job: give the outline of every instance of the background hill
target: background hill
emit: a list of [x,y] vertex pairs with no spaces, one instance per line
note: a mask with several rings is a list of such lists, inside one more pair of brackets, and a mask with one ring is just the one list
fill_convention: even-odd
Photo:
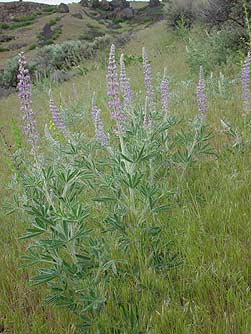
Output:
[[[161,8],[156,10],[149,10],[143,13],[142,11],[147,5],[141,2],[132,2],[131,7],[136,11],[135,15],[127,19],[118,12],[114,16],[108,11],[101,8],[95,9],[81,6],[80,4],[73,4],[69,5],[69,12],[61,13],[57,6],[52,6],[28,2],[13,2],[9,3],[0,3],[0,68],[3,68],[6,60],[15,55],[21,50],[25,50],[29,54],[33,54],[30,51],[35,49],[44,45],[54,44],[69,40],[91,40],[96,36],[105,34],[116,35],[133,30],[141,25],[143,26],[155,21],[162,15]],[[45,25],[55,33],[48,32],[44,42],[41,41],[41,34]],[[141,12],[137,12],[141,8]]]

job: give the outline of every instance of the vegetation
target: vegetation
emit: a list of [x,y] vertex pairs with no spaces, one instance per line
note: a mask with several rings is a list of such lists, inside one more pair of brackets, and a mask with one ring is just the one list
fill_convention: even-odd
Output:
[[0,47],[0,52],[10,51],[9,50],[8,48]]
[[[68,41],[60,44],[50,45],[45,46],[36,50],[36,55],[33,59],[29,61],[29,66],[30,73],[33,78],[36,72],[45,77],[49,75],[51,71],[59,69],[70,69],[74,66],[77,66],[83,59],[87,59],[94,55],[98,49],[105,47],[110,40],[111,39],[107,36],[95,38],[92,42]],[[0,85],[7,87],[16,87],[17,83],[18,64],[17,57],[15,57],[9,60],[0,78]],[[35,49],[37,45],[32,43],[31,49]],[[53,44],[53,40],[48,40],[47,43],[49,44]]]
[[[122,86],[119,95],[123,109],[116,109],[118,94],[114,62],[119,60],[111,50],[108,70],[108,50],[102,47],[93,59],[86,58],[80,65],[87,69],[84,80],[79,76],[58,86],[47,79],[36,83],[32,90],[32,107],[36,115],[36,132],[23,134],[22,112],[26,111],[33,129],[32,117],[28,100],[18,115],[18,99],[15,95],[2,100],[0,108],[1,127],[0,166],[2,178],[1,196],[6,198],[5,206],[0,213],[0,228],[2,249],[0,275],[3,294],[0,304],[0,329],[7,333],[88,333],[153,333],[194,334],[251,333],[250,298],[250,193],[251,184],[250,175],[251,154],[250,141],[250,56],[246,56],[246,41],[236,50],[230,47],[223,61],[222,41],[228,41],[231,36],[218,34],[215,39],[197,24],[188,28],[180,21],[175,31],[167,31],[165,21],[137,32],[122,48],[121,69]],[[82,50],[78,42],[66,42],[65,49],[52,46],[41,49],[41,59],[54,59],[54,64],[60,64],[62,55],[66,56],[71,64],[73,50]],[[29,86],[24,97],[21,84],[20,90],[22,101],[29,95]],[[110,90],[107,97],[106,73]],[[219,50],[218,55],[211,59],[214,50]],[[142,43],[146,48],[141,55]],[[32,143],[34,150],[29,154]]]

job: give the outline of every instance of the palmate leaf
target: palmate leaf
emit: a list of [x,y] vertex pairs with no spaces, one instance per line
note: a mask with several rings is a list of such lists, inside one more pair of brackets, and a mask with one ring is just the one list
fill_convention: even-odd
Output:
[[182,121],[178,119],[174,116],[169,116],[167,120],[166,121],[161,123],[159,127],[157,127],[156,131],[153,133],[152,138],[158,137],[156,138],[158,138],[161,133],[165,132],[181,122]]
[[82,295],[80,296],[80,300],[86,305],[82,310],[82,312],[86,312],[86,311],[91,309],[94,310],[96,309],[103,304],[104,304],[105,300],[106,299],[99,296],[98,296],[96,291],[90,291],[88,295]]
[[71,239],[68,241],[72,241],[76,239],[78,240],[79,239],[85,238],[89,236],[93,231],[93,229],[89,229],[87,230],[83,229],[79,229],[79,231],[74,234],[73,235]]
[[51,166],[50,166],[46,169],[42,169],[42,174],[43,172],[44,179],[48,181],[54,177],[54,172]]
[[120,215],[114,214],[114,215],[105,219],[104,222],[105,225],[109,225],[110,227],[106,230],[109,231],[113,231],[117,230],[123,233],[124,234],[126,234],[125,225],[122,221],[122,215]]
[[127,179],[122,178],[123,183],[125,183],[128,187],[133,189],[137,187],[139,184],[144,175],[140,173],[136,172],[136,173],[132,175],[128,173],[127,174]]

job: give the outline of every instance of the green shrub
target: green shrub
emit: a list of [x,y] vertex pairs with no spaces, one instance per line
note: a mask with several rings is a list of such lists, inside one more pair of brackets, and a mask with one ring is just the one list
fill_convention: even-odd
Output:
[[144,17],[143,21],[144,23],[148,23],[152,22],[152,17],[148,16]]
[[94,41],[90,43],[81,41],[67,41],[61,44],[58,44],[46,46],[40,49],[37,54],[39,67],[40,67],[44,70],[59,69],[69,69],[74,66],[80,63],[82,59],[87,58],[95,54],[96,50],[100,48],[107,47],[108,43],[111,40],[106,36],[102,37],[97,37]]
[[53,34],[52,38],[54,41],[60,36],[62,32],[62,28],[60,27],[56,28],[53,32]]
[[28,26],[34,23],[32,22],[34,21],[23,21],[25,22],[20,22],[14,23],[9,26],[9,29],[13,30],[23,27]]
[[214,70],[216,65],[221,66],[227,63],[231,58],[231,62],[238,60],[238,55],[237,51],[241,48],[242,42],[239,35],[237,30],[234,31],[229,29],[223,29],[219,31],[214,30],[209,33],[205,31],[194,34],[193,33],[193,37],[188,37],[187,41],[186,50],[187,63],[192,71],[198,72],[200,65],[202,65],[206,73]]
[[16,87],[17,83],[18,64],[18,57],[14,57],[10,59],[9,59],[4,69],[3,73],[1,77],[1,85],[5,86],[6,87]]
[[33,50],[37,48],[37,42],[36,44],[35,42],[31,44],[28,48],[28,50]]
[[49,14],[51,14],[55,13],[57,9],[56,10],[56,6],[49,6],[44,8],[43,7],[42,12]]
[[49,45],[55,44],[54,43],[54,42],[53,38],[51,38],[46,40],[45,40],[43,44],[44,46]]
[[11,21],[18,22],[23,22],[30,21],[34,20],[37,16],[41,14],[41,12],[36,12],[31,15],[24,16],[20,17],[16,17]]
[[55,18],[50,20],[49,25],[52,26],[56,24],[60,21],[62,17],[57,17]]
[[[54,43],[53,39],[49,39],[46,43],[50,44],[38,49],[35,58],[28,63],[31,76],[33,76],[35,70],[42,73],[47,74],[54,70],[59,69],[69,69],[73,66],[78,65],[82,60],[90,57],[95,54],[97,50],[101,48],[106,48],[110,44],[111,40],[109,36],[97,37],[93,42],[73,41],[68,41],[61,44],[52,44]],[[0,80],[0,84],[6,87],[16,87],[17,81],[16,77],[17,75],[18,67],[17,56],[9,60],[4,69]],[[29,49],[31,50],[36,48],[37,44],[33,43]]]
[[8,50],[10,49],[3,47],[1,47],[0,45],[0,52],[10,51]]
[[0,29],[8,29],[10,27],[9,24],[8,24],[4,22],[0,22]]
[[113,21],[114,24],[119,24],[124,22],[124,20],[120,18],[115,18]]

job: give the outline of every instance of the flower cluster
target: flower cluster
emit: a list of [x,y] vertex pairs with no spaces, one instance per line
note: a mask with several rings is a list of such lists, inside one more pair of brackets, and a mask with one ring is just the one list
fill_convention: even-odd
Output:
[[58,128],[58,130],[62,132],[65,137],[67,137],[69,133],[68,134],[68,130],[65,124],[61,118],[59,112],[58,108],[55,104],[52,97],[51,93],[49,93],[50,98],[49,105],[50,112],[51,112],[54,125]]
[[18,83],[17,87],[19,92],[18,96],[20,100],[20,108],[23,113],[23,117],[24,124],[23,128],[28,143],[31,147],[30,154],[36,157],[38,149],[37,145],[38,141],[38,133],[36,129],[35,113],[32,109],[31,81],[28,69],[26,67],[26,62],[25,57],[23,51],[19,55],[19,74],[17,75]]
[[200,67],[199,82],[198,82],[196,94],[199,114],[202,118],[205,118],[208,110],[207,98],[205,94],[205,82],[203,68],[201,65]]
[[132,96],[133,96],[129,78],[127,77],[125,65],[124,60],[124,55],[122,54],[120,58],[120,87],[123,94],[124,102],[124,107],[127,108],[131,105],[132,101]]
[[107,94],[109,98],[108,103],[108,107],[112,110],[111,114],[112,118],[116,121],[117,130],[116,130],[118,134],[123,134],[124,132],[124,128],[123,124],[125,120],[125,116],[122,112],[121,107],[121,103],[119,95],[120,94],[119,89],[119,85],[117,72],[117,68],[115,58],[115,46],[113,43],[111,46],[109,57],[108,72],[106,76],[107,82]]
[[153,97],[152,77],[152,72],[150,63],[149,63],[147,54],[145,49],[143,46],[142,51],[143,66],[144,74],[144,81],[146,89],[146,97],[147,95],[149,99],[152,99]]
[[241,77],[242,89],[242,95],[244,107],[245,112],[248,113],[250,112],[250,72],[251,56],[250,52],[249,52],[244,62],[242,69]]
[[164,68],[164,72],[163,79],[162,79],[160,87],[161,95],[162,109],[165,114],[169,113],[168,112],[169,106],[169,85],[166,73],[167,72],[166,68]]
[[92,107],[92,113],[91,111],[92,116],[95,126],[95,132],[97,140],[104,146],[108,146],[109,144],[109,140],[107,136],[104,131],[104,126],[100,116],[100,111],[97,107],[96,104],[95,99],[93,96]]

